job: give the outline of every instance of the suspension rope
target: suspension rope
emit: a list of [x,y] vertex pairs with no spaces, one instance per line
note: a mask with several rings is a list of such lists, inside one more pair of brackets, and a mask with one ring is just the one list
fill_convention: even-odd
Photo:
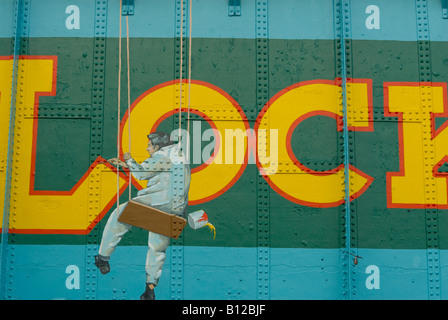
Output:
[[189,5],[189,41],[188,74],[188,103],[187,124],[187,146],[186,157],[189,164],[190,151],[189,153],[190,147],[190,119],[191,97],[191,59],[192,53],[191,55],[192,47],[192,0],[190,0]]
[[[121,83],[122,61],[122,0],[120,0],[119,17],[119,46],[118,79],[118,83],[117,98],[118,102],[117,107],[117,159],[120,160],[120,148],[121,144],[120,137],[121,103]],[[191,96],[191,49],[192,39],[191,35],[192,23],[192,0],[189,0],[189,37],[188,66],[188,102],[187,125],[187,149],[185,152],[188,160],[189,158],[189,145],[190,141],[189,137],[190,129],[190,118]],[[131,153],[131,130],[130,85],[130,53],[129,20],[126,14],[126,35],[127,67],[127,87],[128,109],[128,137],[129,153]],[[183,79],[183,19],[184,11],[183,0],[181,2],[181,19],[180,50],[180,75],[179,83],[180,87],[179,114],[179,146],[181,142],[182,112],[183,88],[182,89]],[[119,193],[120,185],[119,172],[120,164],[117,162],[117,209],[119,206]],[[132,176],[129,172],[129,192],[128,196],[130,201],[131,197]]]
[[119,202],[120,190],[120,177],[119,170],[120,166],[119,162],[120,156],[120,122],[121,116],[120,112],[121,98],[121,46],[122,21],[122,0],[120,0],[119,17],[119,51],[118,74],[118,82],[117,97],[118,101],[117,110],[117,163],[117,210],[119,210],[120,200]]
[[[187,135],[186,148],[185,153],[188,160],[189,158],[189,147],[190,141],[189,137],[190,129],[190,120],[191,98],[191,67],[192,33],[192,0],[189,0],[189,21],[188,50],[188,99],[187,106],[188,104],[187,117]],[[181,32],[180,37],[180,75],[179,84],[180,88],[179,115],[179,145],[181,141],[182,102],[183,98],[183,87],[182,89],[183,81],[183,23],[184,9],[183,0],[181,0],[181,19],[180,28]]]
[[[129,153],[131,153],[131,124],[130,103],[130,63],[129,34],[129,30],[128,15],[126,15],[126,19],[127,39],[127,73],[128,105],[128,135]],[[132,176],[130,172],[129,173],[129,200],[131,200],[131,186],[132,186],[131,182]]]
[[180,1],[181,5],[180,34],[180,69],[179,82],[180,88],[179,98],[180,96],[179,105],[179,136],[178,138],[179,146],[181,146],[181,123],[182,115],[181,117],[182,107],[182,101],[183,97],[182,93],[183,69],[183,19],[184,13],[183,0]]

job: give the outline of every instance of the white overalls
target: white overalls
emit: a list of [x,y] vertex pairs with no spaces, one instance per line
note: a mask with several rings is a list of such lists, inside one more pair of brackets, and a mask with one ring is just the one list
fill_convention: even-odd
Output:
[[[188,195],[191,173],[189,164],[187,164],[184,157],[179,157],[179,150],[177,145],[171,145],[162,148],[152,154],[152,156],[139,164],[132,158],[126,161],[127,166],[135,178],[139,180],[148,180],[147,187],[139,191],[133,200],[140,203],[148,205],[166,212],[181,216],[185,216],[188,200]],[[162,273],[162,269],[166,256],[165,252],[170,243],[170,238],[166,236],[149,231],[148,238],[148,249],[145,269],[146,271],[146,283],[151,283],[156,287]],[[128,202],[119,205],[119,210],[115,209],[111,214],[104,229],[101,243],[99,253],[103,259],[108,260],[123,236],[130,230],[132,226],[118,221],[118,219]]]

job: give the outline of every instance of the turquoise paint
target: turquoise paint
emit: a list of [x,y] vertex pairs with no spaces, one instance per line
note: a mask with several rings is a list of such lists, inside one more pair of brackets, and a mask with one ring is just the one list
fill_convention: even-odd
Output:
[[[347,97],[347,77],[352,77],[351,73],[347,76],[347,64],[350,66],[351,60],[350,55],[347,63],[346,41],[351,35],[351,31],[350,27],[346,27],[338,32],[338,37],[340,37],[341,48],[340,53],[341,53],[340,66],[342,83],[341,84],[342,93],[343,123],[343,141],[344,175],[344,195],[345,201],[343,205],[345,212],[345,246],[344,255],[345,253],[344,261],[349,254],[354,252],[351,245],[351,232],[352,228],[351,219],[351,213],[350,206],[351,208],[350,193],[350,172],[349,143],[348,120],[347,110],[348,106]],[[351,276],[351,264],[348,264],[347,273],[348,276],[343,277],[348,288],[347,290],[349,298],[351,298],[352,290],[350,289],[353,285],[352,282],[353,280]],[[340,22],[344,27],[347,23],[351,25],[351,18],[345,14],[343,8],[340,9]],[[347,5],[349,6],[351,2],[349,0],[341,1],[341,6]]]
[[14,18],[16,10],[15,3],[17,1],[7,0],[0,0],[0,12],[2,12],[2,26],[0,29],[0,37],[8,38],[12,38],[14,35],[15,26],[14,25]]
[[[405,0],[392,1],[380,0],[373,2],[366,0],[360,0],[351,2],[352,40],[390,40],[417,41],[416,4]],[[287,0],[278,0],[269,2],[268,9],[269,20],[268,33],[270,39],[335,39],[333,9],[333,0],[298,1],[292,4]],[[31,5],[30,20],[30,37],[94,37],[95,2],[88,0],[62,0],[58,1],[46,0],[33,0]],[[255,13],[255,1],[242,1],[241,16],[228,16],[228,1],[193,0],[193,19],[192,38],[233,38],[252,39],[256,38]],[[171,1],[140,1],[135,4],[135,14],[129,17],[130,37],[171,38],[175,36],[175,3]],[[442,19],[442,2],[433,0],[428,3],[430,30],[446,30],[448,26],[448,19]],[[118,23],[119,11],[118,0],[108,0],[107,37],[118,37],[119,31]],[[364,23],[369,15],[365,13],[367,6],[376,4],[380,10],[380,30],[368,30]],[[78,5],[80,12],[80,29],[67,29],[64,22],[69,15],[64,12],[68,5]],[[12,15],[6,15],[0,31],[0,38],[12,36]],[[448,41],[448,32],[438,32],[431,35],[431,41]],[[10,0],[0,0],[0,12],[12,12],[12,5]],[[124,18],[122,35],[126,36]]]
[[[6,159],[6,165],[5,169],[6,173],[4,181],[0,181],[0,183],[4,183],[5,187],[5,193],[0,196],[4,205],[2,215],[1,241],[0,252],[0,256],[1,266],[6,265],[8,250],[9,235],[8,231],[9,227],[9,219],[11,186],[12,172],[11,168],[13,160],[14,128],[16,108],[15,109],[16,99],[16,86],[18,74],[18,65],[20,41],[23,36],[24,36],[21,31],[23,22],[19,19],[13,18],[14,24],[11,35],[14,40],[12,52],[13,61],[12,68],[10,99],[10,111],[8,129],[9,127],[8,135]],[[5,292],[6,283],[6,270],[2,267],[0,270],[0,287],[1,293]],[[14,12],[13,17],[17,17],[23,9],[23,3],[19,0],[13,2],[14,7],[13,8]]]
[[[85,245],[11,245],[15,253],[13,286],[10,299],[84,299],[85,266],[86,262]],[[184,247],[184,300],[233,300],[256,299],[257,273],[257,248],[246,248]],[[341,299],[340,249],[296,249],[270,248],[270,296],[271,300],[322,299]],[[365,300],[388,299],[428,299],[426,250],[409,250],[365,249],[359,248],[359,264],[351,266],[357,271],[356,293],[352,298]],[[147,248],[143,246],[118,246],[111,259],[111,272],[106,275],[97,274],[97,299],[138,299],[144,288],[145,276],[144,268]],[[161,280],[156,290],[157,299],[170,301],[170,282],[171,248],[169,246]],[[65,283],[68,276],[65,269],[70,265],[77,265],[80,271],[80,289],[67,289]],[[376,265],[380,271],[380,289],[367,289],[365,283],[368,276],[365,269],[370,265]],[[441,250],[440,255],[443,282],[447,280],[448,256],[448,250]],[[448,288],[442,288],[442,299],[448,296]]]
[[[341,265],[343,249],[313,249],[269,248],[269,287],[271,299],[341,299],[342,284],[341,273],[346,268],[353,270],[356,277],[349,285],[355,287],[349,297],[356,299],[430,299],[428,287],[430,250],[357,249],[353,251],[360,256],[358,265]],[[15,258],[1,265],[6,269],[14,267],[13,272],[4,275],[12,284],[5,293],[8,299],[84,299],[86,295],[85,280],[86,272],[90,273],[85,246],[52,245],[48,246],[16,245],[3,241],[8,250],[5,255],[2,251],[0,258],[6,261],[9,254]],[[257,248],[197,247],[188,246],[183,249],[183,299],[255,299],[257,295]],[[333,0],[294,3],[284,0],[269,3],[269,39],[334,39]],[[94,37],[94,3],[90,1],[67,1],[33,0],[29,31],[31,37]],[[381,28],[377,30],[367,30],[364,25],[366,16],[364,10],[371,2],[360,0],[351,2],[351,39],[417,41],[416,4],[402,0],[392,2],[381,0],[376,2],[381,11]],[[98,274],[95,279],[98,299],[137,299],[143,290],[146,247],[124,246],[118,248],[113,258],[113,271],[105,276]],[[255,2],[243,1],[242,17],[228,17],[226,2],[217,3],[195,0],[193,38],[255,38]],[[136,15],[130,18],[132,37],[173,38],[176,33],[175,26],[174,3],[161,0],[141,3],[140,11],[136,7]],[[447,32],[448,20],[441,19],[441,2],[428,0],[431,41],[448,41]],[[170,268],[174,263],[170,258],[171,252],[169,248],[163,276],[157,291],[157,299],[170,299],[172,290]],[[81,30],[69,30],[65,28],[65,7],[72,4],[79,5],[81,12]],[[68,290],[64,285],[68,275],[65,271],[68,265],[77,265],[81,273],[80,289]],[[116,1],[109,1],[107,37],[116,37],[118,33],[117,21],[118,7]],[[367,289],[365,283],[368,276],[366,269],[373,265],[380,269],[380,289]],[[448,251],[439,251],[441,284],[447,282]],[[9,38],[14,34],[11,15],[5,20],[7,26],[0,31],[0,37]],[[12,12],[12,1],[0,0],[1,12]],[[441,299],[448,297],[447,289],[443,286],[441,290]],[[158,12],[166,13],[163,17]]]

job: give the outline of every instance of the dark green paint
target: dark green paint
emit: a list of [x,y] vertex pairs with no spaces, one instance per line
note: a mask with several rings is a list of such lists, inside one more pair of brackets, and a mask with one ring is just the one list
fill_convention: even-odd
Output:
[[[352,209],[356,210],[356,244],[361,248],[426,249],[425,211],[418,209],[388,209],[386,205],[386,172],[399,171],[398,144],[398,130],[396,118],[383,118],[383,82],[396,81],[419,81],[418,56],[418,43],[393,41],[351,41],[352,58],[351,74],[355,78],[373,79],[374,132],[351,132],[355,142],[352,164],[375,179],[368,190],[360,197],[352,202]],[[57,92],[55,97],[41,97],[36,164],[35,189],[40,190],[70,190],[89,167],[89,149],[93,53],[93,39],[29,38],[29,55],[58,55]],[[192,78],[210,83],[224,90],[239,103],[248,117],[251,129],[258,114],[256,107],[256,40],[232,39],[194,39],[192,58]],[[203,208],[218,231],[215,241],[207,228],[195,231],[186,226],[184,233],[184,246],[224,246],[251,247],[257,245],[257,171],[255,165],[249,164],[244,173],[231,189],[221,196],[205,204],[189,207],[189,213]],[[269,194],[270,208],[269,247],[316,248],[344,248],[341,237],[344,232],[340,218],[340,208],[312,208],[290,202],[271,190]],[[297,82],[319,79],[334,80],[336,76],[335,42],[330,40],[269,40],[269,97]],[[173,79],[175,74],[175,39],[131,39],[131,101],[135,99],[153,86]],[[342,163],[339,135],[334,119],[322,116],[305,120],[294,130],[292,147],[298,159],[314,170],[328,170]],[[107,38],[106,43],[106,75],[102,156],[107,159],[116,155],[117,70],[118,60],[117,39]],[[434,41],[431,45],[432,77],[435,82],[448,82],[448,43]],[[17,235],[10,238],[14,243],[41,244],[82,244],[86,242],[86,236],[64,235]],[[146,245],[146,232],[135,228],[122,240],[122,245]],[[122,98],[122,115],[127,109],[125,68],[123,69]],[[0,39],[0,54],[10,55],[10,39]],[[439,230],[446,229],[448,222],[445,210],[439,210]],[[440,232],[439,249],[448,249],[448,237]],[[96,228],[101,232],[107,220],[107,215]],[[120,200],[127,201],[127,193]]]

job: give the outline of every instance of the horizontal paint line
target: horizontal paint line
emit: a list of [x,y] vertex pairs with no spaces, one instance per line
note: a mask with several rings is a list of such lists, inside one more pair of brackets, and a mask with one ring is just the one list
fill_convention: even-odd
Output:
[[[265,270],[269,272],[269,297],[273,300],[326,299],[345,299],[342,293],[343,262],[344,251],[337,249],[292,249],[272,248],[268,250],[268,261],[259,261],[258,248],[196,247],[169,247],[161,279],[156,290],[156,299],[165,300],[171,299],[171,256],[183,251],[182,265],[175,264],[174,268],[182,267],[183,295],[184,300],[252,300],[257,298],[259,263],[267,263]],[[11,295],[10,299],[84,299],[86,278],[92,279],[92,273],[93,257],[96,253],[91,246],[77,245],[13,245],[14,256],[5,259],[13,262],[14,266],[8,291]],[[353,256],[349,262],[356,278],[356,298],[365,300],[374,299],[428,299],[428,279],[427,250],[365,249],[359,248],[356,252],[359,258],[357,266],[353,265]],[[94,275],[97,299],[138,299],[144,289],[147,246],[119,246],[110,259],[111,272],[104,276],[94,269]],[[437,257],[440,264],[442,299],[448,298],[448,274],[442,271],[448,269],[448,250],[440,250]],[[74,266],[79,269],[80,285],[79,289],[67,289],[66,280],[71,273],[67,271],[67,266]],[[366,282],[371,273],[369,266],[377,266],[379,274],[379,289],[367,288]]]
[[[336,33],[333,0],[296,1],[286,0],[269,1],[267,15],[268,19],[266,27],[257,25],[256,17],[259,13],[262,21],[264,12],[257,12],[256,1],[242,1],[241,16],[229,16],[227,1],[194,0],[193,4],[192,23],[192,38],[232,38],[255,39],[258,32],[267,32],[269,39],[335,39]],[[97,36],[118,37],[119,31],[119,0],[108,1],[106,14],[95,15],[95,1],[81,0],[74,2],[70,0],[34,0],[30,6],[29,37],[93,37]],[[379,0],[375,3],[380,11],[380,20],[379,29],[368,29],[365,22],[371,13],[366,13],[366,8],[373,3],[366,0],[351,1],[350,17],[351,21],[350,30],[352,40],[390,40],[413,41],[418,40],[417,8],[416,4],[407,0],[397,0],[393,1]],[[177,19],[174,1],[136,1],[134,15],[129,16],[130,37],[170,38],[180,34],[180,23]],[[442,19],[441,1],[429,1],[428,6],[429,22],[427,26],[432,41],[448,41],[448,19]],[[0,37],[12,37],[13,33],[14,10],[12,1],[2,0],[0,4],[0,10],[4,22],[0,32]],[[71,22],[65,23],[72,11],[65,12],[67,7],[75,4],[79,9],[79,29],[71,28]],[[123,18],[122,37],[126,36],[125,22]],[[184,20],[184,25],[188,24],[188,17]],[[189,8],[184,8],[186,14]]]

